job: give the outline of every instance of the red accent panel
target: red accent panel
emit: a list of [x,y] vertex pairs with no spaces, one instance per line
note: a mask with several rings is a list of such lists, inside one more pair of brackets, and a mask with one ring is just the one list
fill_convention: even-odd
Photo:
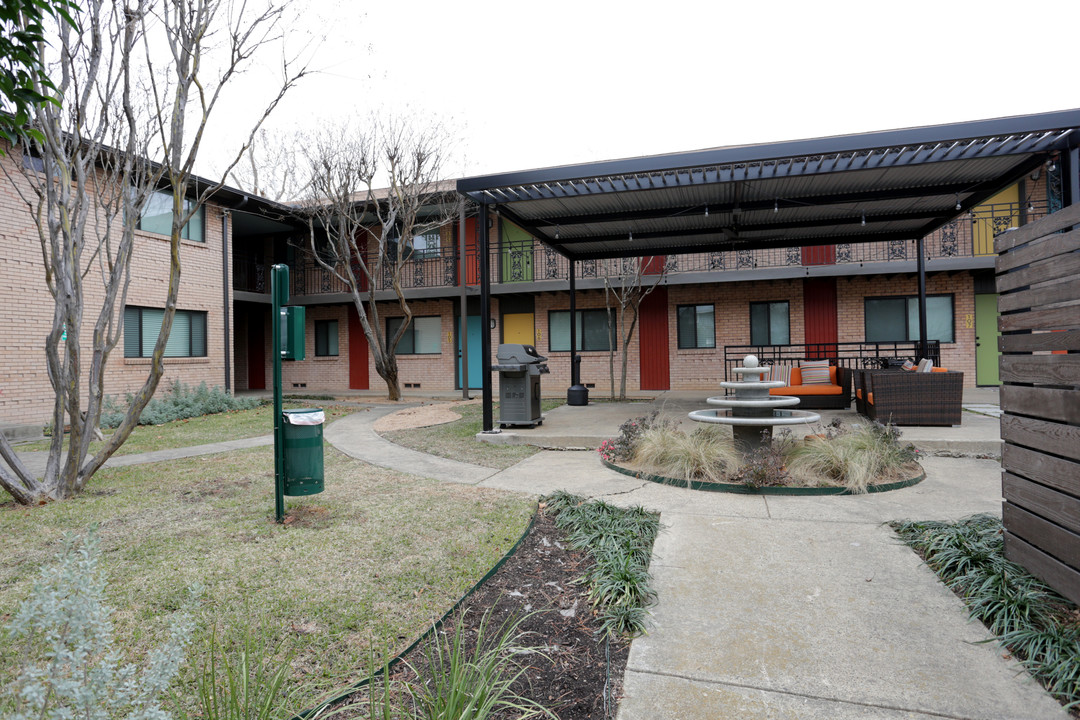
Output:
[[[838,339],[837,314],[837,291],[835,278],[804,279],[804,312],[805,344],[810,345],[817,343],[836,343]],[[827,348],[814,349],[808,348],[807,357],[821,359],[830,357],[833,353]]]
[[835,264],[835,245],[824,245],[820,246],[804,246],[802,249],[802,264],[805,266],[814,265]]
[[[479,278],[479,260],[477,230],[477,218],[467,218],[465,226],[466,270],[466,284],[471,285],[478,285],[480,281]],[[458,281],[460,284],[460,268],[458,271]],[[455,233],[460,226],[455,224]],[[458,248],[457,252],[461,252]]]
[[368,341],[361,324],[355,306],[350,306],[348,312],[348,340],[349,362],[349,389],[369,389],[369,378]]
[[248,382],[247,387],[249,390],[266,389],[265,365],[266,361],[265,349],[265,331],[264,327],[265,317],[264,311],[259,309],[249,311],[247,321],[247,354]]
[[670,390],[669,361],[668,303],[666,287],[658,287],[643,300],[640,306],[639,364],[640,370],[640,390]]
[[642,275],[653,275],[662,274],[666,260],[666,256],[650,256],[642,258]]

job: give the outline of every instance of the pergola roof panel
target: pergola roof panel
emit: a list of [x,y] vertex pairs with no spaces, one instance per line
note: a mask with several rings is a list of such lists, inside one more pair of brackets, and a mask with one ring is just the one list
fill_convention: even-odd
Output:
[[789,246],[921,237],[1025,175],[1059,152],[1077,146],[1080,109],[1053,113],[826,138],[714,149],[462,179],[457,189],[477,202],[497,205],[498,211],[571,259],[785,245]]

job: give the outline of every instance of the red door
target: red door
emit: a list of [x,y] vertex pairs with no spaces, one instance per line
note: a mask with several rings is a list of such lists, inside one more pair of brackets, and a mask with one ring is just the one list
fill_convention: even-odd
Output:
[[369,389],[368,342],[355,307],[350,305],[348,312],[348,341],[349,363],[349,389]]
[[266,378],[265,365],[266,361],[265,346],[264,312],[261,308],[249,311],[247,318],[247,364],[248,390],[260,390],[266,388]]
[[835,278],[806,278],[804,282],[804,312],[805,342],[808,346],[807,351],[807,359],[817,358],[821,359],[835,357],[838,338],[837,313],[837,291]]
[[640,327],[639,348],[640,390],[670,390],[669,363],[668,307],[666,287],[658,287],[641,302],[639,322]]

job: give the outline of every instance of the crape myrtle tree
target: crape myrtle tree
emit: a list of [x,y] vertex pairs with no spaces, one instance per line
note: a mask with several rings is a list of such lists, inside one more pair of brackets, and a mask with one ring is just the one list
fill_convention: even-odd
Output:
[[629,350],[639,317],[641,302],[660,285],[667,276],[668,266],[663,256],[646,257],[625,258],[614,261],[620,263],[618,275],[604,277],[606,310],[608,319],[609,345],[609,373],[611,398],[615,399],[615,365],[616,347],[621,358],[618,400],[626,400],[626,384],[628,368]]
[[[308,140],[308,197],[303,204],[309,227],[309,251],[319,264],[347,285],[369,345],[376,371],[386,384],[389,400],[401,399],[396,351],[402,338],[410,328],[412,316],[401,277],[409,262],[423,262],[415,239],[449,223],[457,207],[453,184],[438,182],[448,148],[446,132],[440,127],[417,127],[403,121],[375,122],[367,132],[352,132],[346,127],[329,128]],[[378,288],[392,292],[392,299],[404,316],[393,332],[387,334],[375,295]]]
[[[41,65],[47,67],[55,90],[37,81],[34,89],[44,96],[54,92],[57,102],[43,102],[30,109],[29,124],[36,133],[15,150],[24,156],[20,176],[5,166],[5,175],[33,218],[44,264],[44,280],[55,303],[51,328],[44,341],[46,366],[54,395],[52,418],[53,433],[44,476],[39,479],[22,464],[7,440],[0,434],[0,453],[11,469],[0,468],[0,485],[20,504],[38,504],[76,494],[128,437],[162,378],[164,353],[173,322],[181,275],[181,231],[196,212],[223,183],[196,183],[193,171],[213,109],[259,49],[280,41],[283,6],[234,4],[226,0],[81,0],[69,9],[75,24],[58,23],[54,34],[36,46]],[[159,190],[172,194],[172,216],[163,318],[144,381],[134,394],[119,426],[92,456],[89,446],[103,410],[106,364],[123,335],[123,316],[136,248],[135,231],[150,198]],[[252,134],[305,71],[283,60],[281,85],[252,129]],[[71,427],[66,453],[63,446],[64,427]],[[242,148],[227,170],[240,159]]]

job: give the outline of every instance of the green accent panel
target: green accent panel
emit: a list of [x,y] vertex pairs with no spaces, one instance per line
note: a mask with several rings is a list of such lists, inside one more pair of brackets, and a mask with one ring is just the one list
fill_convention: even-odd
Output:
[[990,385],[1000,385],[998,339],[1000,335],[998,324],[997,294],[975,294],[976,373],[976,384],[981,386]]
[[282,359],[301,361],[305,359],[305,306],[290,306],[282,308],[282,322],[283,326],[282,339]]
[[501,262],[501,278],[503,283],[518,282],[528,282],[533,280],[533,240],[531,235],[525,231],[507,222],[503,222],[500,254]]

